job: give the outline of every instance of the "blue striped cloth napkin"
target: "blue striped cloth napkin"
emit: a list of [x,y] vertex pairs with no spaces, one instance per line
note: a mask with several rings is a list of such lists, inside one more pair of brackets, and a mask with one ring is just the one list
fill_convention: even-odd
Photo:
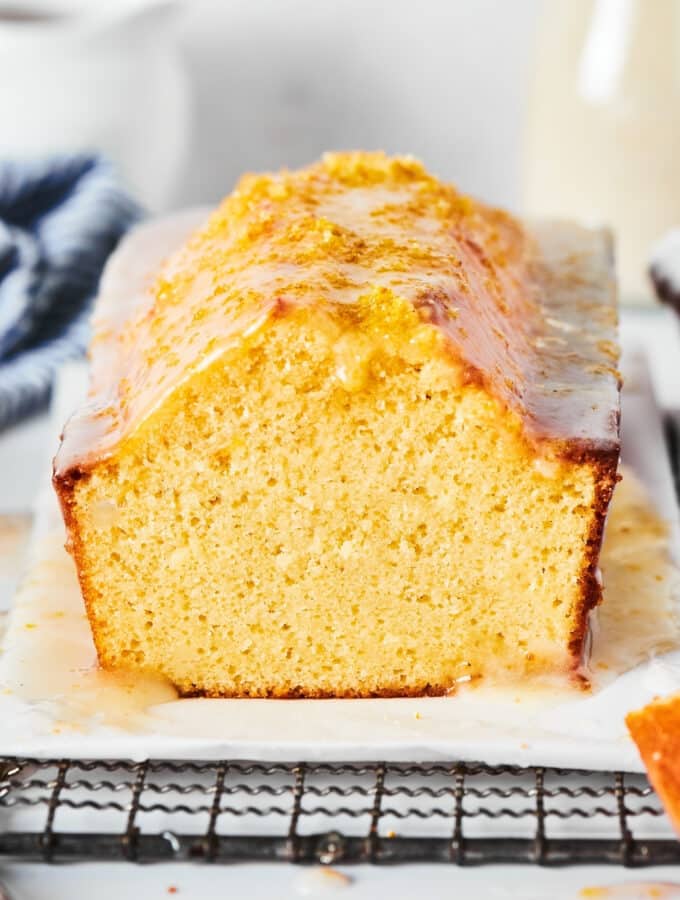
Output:
[[104,263],[122,235],[141,216],[138,206],[119,188],[111,164],[96,156],[55,157],[34,162],[0,161],[0,428],[8,426],[47,403],[56,370],[62,362],[81,355],[87,346],[89,313]]

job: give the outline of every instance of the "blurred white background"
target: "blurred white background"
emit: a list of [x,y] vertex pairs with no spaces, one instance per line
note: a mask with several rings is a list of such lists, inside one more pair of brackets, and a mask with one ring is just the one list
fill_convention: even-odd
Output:
[[129,188],[151,212],[220,200],[244,171],[298,166],[316,159],[324,150],[356,148],[415,154],[434,173],[486,201],[534,216],[559,216],[614,227],[618,240],[623,295],[636,303],[649,296],[646,269],[651,247],[665,231],[680,223],[680,168],[676,163],[680,139],[680,0],[107,0],[0,0],[0,157],[98,149],[113,158]]
[[459,183],[466,190],[503,205],[517,206],[519,199],[520,158],[526,84],[540,0],[303,0],[192,0],[178,22],[181,46],[190,77],[193,105],[189,161],[173,202],[211,201],[228,191],[241,171],[305,163],[329,148],[381,149],[418,155],[435,173]]
[[518,202],[521,151],[528,82],[535,57],[533,47],[540,6],[560,0],[106,0],[0,0],[0,157],[23,157],[47,152],[99,150],[113,158],[131,190],[154,212],[198,202],[212,202],[227,194],[242,171],[308,164],[327,149],[380,149],[419,156],[437,174],[490,201],[515,207]]

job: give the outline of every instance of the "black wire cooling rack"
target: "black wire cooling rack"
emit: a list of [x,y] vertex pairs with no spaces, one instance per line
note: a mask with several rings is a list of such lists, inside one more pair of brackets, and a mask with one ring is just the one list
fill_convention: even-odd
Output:
[[653,791],[643,776],[541,768],[494,767],[470,763],[415,765],[276,764],[223,761],[215,762],[28,760],[12,758],[0,760],[0,858],[27,861],[125,860],[141,862],[198,860],[207,862],[264,861],[331,864],[366,862],[374,863],[437,862],[464,865],[517,862],[547,865],[607,863],[635,866],[680,863],[680,849]]

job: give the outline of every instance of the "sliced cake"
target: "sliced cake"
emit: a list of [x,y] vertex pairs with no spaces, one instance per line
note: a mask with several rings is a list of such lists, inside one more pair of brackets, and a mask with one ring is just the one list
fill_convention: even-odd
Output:
[[669,697],[657,699],[641,709],[630,713],[626,718],[626,723],[647,770],[650,780],[661,800],[676,830],[680,835],[680,695],[675,694]]
[[302,170],[243,177],[236,189],[180,247],[187,220],[145,226],[122,247],[104,278],[95,324],[90,397],[67,425],[53,471],[101,665],[161,671],[185,694],[241,697],[349,697],[442,694],[471,679],[578,675],[591,611],[601,598],[597,557],[618,463],[619,387],[615,295],[609,235],[558,222],[525,226],[509,215],[470,199],[428,174],[417,161],[374,153],[340,153]]

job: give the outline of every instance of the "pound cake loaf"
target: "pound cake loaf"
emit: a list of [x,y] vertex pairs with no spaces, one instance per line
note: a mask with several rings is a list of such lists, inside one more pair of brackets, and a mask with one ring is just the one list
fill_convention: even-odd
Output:
[[[178,248],[188,221],[145,226],[125,243],[104,277],[95,325],[89,400],[66,426],[53,473],[101,665],[161,672],[185,695],[268,697],[355,697],[442,694],[471,679],[577,675],[586,641],[588,615],[601,597],[597,565],[604,520],[617,473],[619,392],[612,257],[608,234],[558,222],[525,226],[504,212],[484,206],[429,175],[417,161],[375,153],[337,153],[299,171],[244,176],[231,196]],[[159,256],[167,257],[149,282]]]

